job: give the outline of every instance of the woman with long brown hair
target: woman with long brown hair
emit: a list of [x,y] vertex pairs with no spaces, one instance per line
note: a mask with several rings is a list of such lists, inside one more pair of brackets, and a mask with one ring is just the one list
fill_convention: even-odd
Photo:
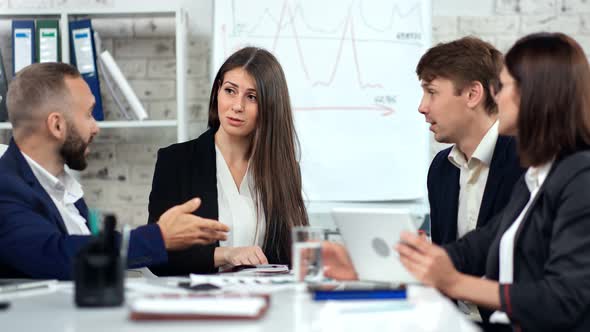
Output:
[[216,272],[218,268],[246,264],[280,263],[290,265],[291,228],[296,226],[309,224],[302,196],[301,174],[297,158],[298,144],[286,80],[282,69],[276,58],[269,52],[260,48],[246,47],[232,54],[220,68],[214,80],[210,98],[208,128],[199,138],[183,143],[175,144],[159,151],[149,202],[149,223],[157,220],[160,214],[168,208],[186,200],[185,197],[201,197],[202,204],[196,215],[216,219],[230,227],[227,241],[205,246],[195,246],[181,252],[169,253],[169,264],[152,268],[155,273],[163,275]]

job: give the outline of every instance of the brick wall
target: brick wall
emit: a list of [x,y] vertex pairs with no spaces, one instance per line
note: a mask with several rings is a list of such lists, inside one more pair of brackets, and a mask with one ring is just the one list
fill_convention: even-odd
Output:
[[[590,50],[590,2],[583,0],[493,0],[492,12],[476,16],[456,15],[448,15],[454,10],[442,7],[449,1],[443,0],[434,0],[433,8],[444,11],[444,15],[437,15],[437,10],[433,12],[432,27],[433,44],[452,40],[463,36],[472,35],[477,36],[495,45],[501,51],[505,53],[518,38],[530,33],[544,31],[554,32],[558,31],[568,34],[577,40],[588,54]],[[431,149],[432,157],[438,151],[446,146],[431,139]],[[489,0],[476,3],[484,7]],[[457,8],[457,12],[465,13],[465,10]],[[476,2],[470,2],[466,5],[473,6]]]
[[[157,149],[174,142],[177,136],[174,129],[104,129],[93,145],[89,168],[80,175],[88,204],[103,211],[116,212],[123,221],[136,225],[144,224],[147,219],[147,204]],[[478,2],[478,6],[491,5],[491,12],[481,16],[453,15],[453,12],[465,13],[465,9],[448,7],[452,1],[433,0],[433,42],[446,41],[467,35],[479,36],[491,42],[504,52],[518,37],[531,32],[544,30],[566,32],[578,40],[586,50],[590,50],[590,2],[582,0],[523,0],[519,1],[491,0]],[[94,26],[103,38],[103,47],[111,52],[143,103],[152,119],[172,119],[176,118],[175,89],[175,68],[174,25],[172,19],[143,17],[130,19],[98,19],[93,21]],[[197,137],[206,127],[207,107],[210,84],[208,76],[210,47],[207,36],[195,37],[203,32],[191,31],[189,38],[189,71],[187,75],[189,137]],[[92,4],[110,6],[124,0],[0,0],[0,8],[22,8],[18,6],[46,8],[56,2],[61,6],[64,2],[82,7]],[[5,68],[11,68],[10,21],[0,20],[0,49],[5,58]],[[105,113],[108,120],[117,120],[121,117],[105,87],[103,86]],[[210,20],[211,12],[192,12],[189,20]],[[3,129],[0,133],[0,143],[7,143],[9,132]],[[432,154],[445,146],[432,141]],[[467,1],[471,7],[476,3]]]

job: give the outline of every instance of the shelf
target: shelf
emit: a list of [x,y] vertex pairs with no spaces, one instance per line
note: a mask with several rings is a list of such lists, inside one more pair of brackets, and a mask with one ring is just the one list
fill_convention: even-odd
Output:
[[[176,83],[176,92],[177,116],[176,120],[170,120],[162,121],[158,120],[136,121],[111,121],[99,122],[99,128],[143,128],[166,127],[175,127],[177,132],[177,142],[182,142],[188,140],[188,128],[186,117],[187,104],[186,99],[187,91],[186,87],[187,49],[187,26],[188,18],[185,10],[180,7],[162,5],[158,6],[147,6],[140,8],[130,2],[111,8],[91,8],[87,9],[75,8],[53,9],[34,8],[24,9],[3,9],[0,13],[0,19],[17,19],[50,16],[59,17],[61,32],[61,60],[66,63],[70,62],[70,55],[69,22],[79,16],[107,18],[152,16],[153,17],[174,17],[175,25]],[[10,123],[0,123],[0,129],[11,129]]]
[[179,9],[171,7],[155,7],[151,6],[148,8],[141,8],[125,10],[114,8],[78,9],[66,9],[62,10],[48,9],[37,9],[33,8],[27,9],[3,9],[0,15],[0,17],[9,18],[16,16],[59,16],[66,12],[69,15],[97,15],[120,16],[156,15],[154,16],[167,15],[173,15],[179,11]]
[[[142,128],[165,127],[177,127],[177,120],[146,120],[144,121],[97,121],[99,128]],[[8,122],[0,122],[0,129],[12,129],[11,124]]]

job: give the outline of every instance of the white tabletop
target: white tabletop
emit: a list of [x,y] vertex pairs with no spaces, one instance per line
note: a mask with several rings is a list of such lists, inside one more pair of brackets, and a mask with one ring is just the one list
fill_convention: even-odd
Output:
[[[86,309],[77,308],[74,303],[71,283],[60,283],[58,289],[51,292],[47,291],[34,295],[9,296],[10,308],[0,312],[1,331],[65,331],[69,332],[116,331],[140,331],[147,332],[158,331],[173,332],[177,331],[206,332],[235,331],[246,332],[269,331],[352,331],[358,332],[379,331],[478,331],[477,327],[471,323],[457,310],[453,304],[433,289],[416,286],[409,288],[409,296],[404,309],[380,312],[366,302],[313,302],[309,293],[293,288],[283,289],[272,293],[270,308],[264,317],[256,321],[161,321],[137,322],[129,320],[129,310],[126,305],[116,308]],[[127,285],[145,284],[149,287],[155,283],[160,287],[170,283],[170,279],[161,278],[155,281],[139,280],[131,280]],[[355,309],[344,314],[339,311],[339,306],[351,304]],[[128,302],[138,295],[138,290],[126,296]],[[387,303],[375,301],[371,304]]]

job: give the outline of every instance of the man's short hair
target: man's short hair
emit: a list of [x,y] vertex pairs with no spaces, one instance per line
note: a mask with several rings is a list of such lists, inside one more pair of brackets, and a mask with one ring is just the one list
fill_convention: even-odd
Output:
[[493,87],[494,91],[498,91],[499,85],[499,75],[503,65],[502,53],[489,43],[472,36],[445,43],[441,43],[429,49],[421,58],[417,66],[416,71],[419,79],[428,83],[439,77],[451,80],[454,85],[456,95],[459,95],[465,87],[475,81],[480,82],[483,87],[485,95],[484,102],[484,108],[488,114],[493,114],[497,112],[497,108],[489,87]]
[[65,78],[76,78],[81,76],[79,72],[75,67],[65,63],[37,63],[30,65],[19,71],[10,83],[7,94],[7,107],[9,119],[14,129],[27,128],[32,129],[35,125],[35,121],[41,115],[49,113],[51,111],[58,111],[64,108],[69,101],[69,92],[65,83]]

